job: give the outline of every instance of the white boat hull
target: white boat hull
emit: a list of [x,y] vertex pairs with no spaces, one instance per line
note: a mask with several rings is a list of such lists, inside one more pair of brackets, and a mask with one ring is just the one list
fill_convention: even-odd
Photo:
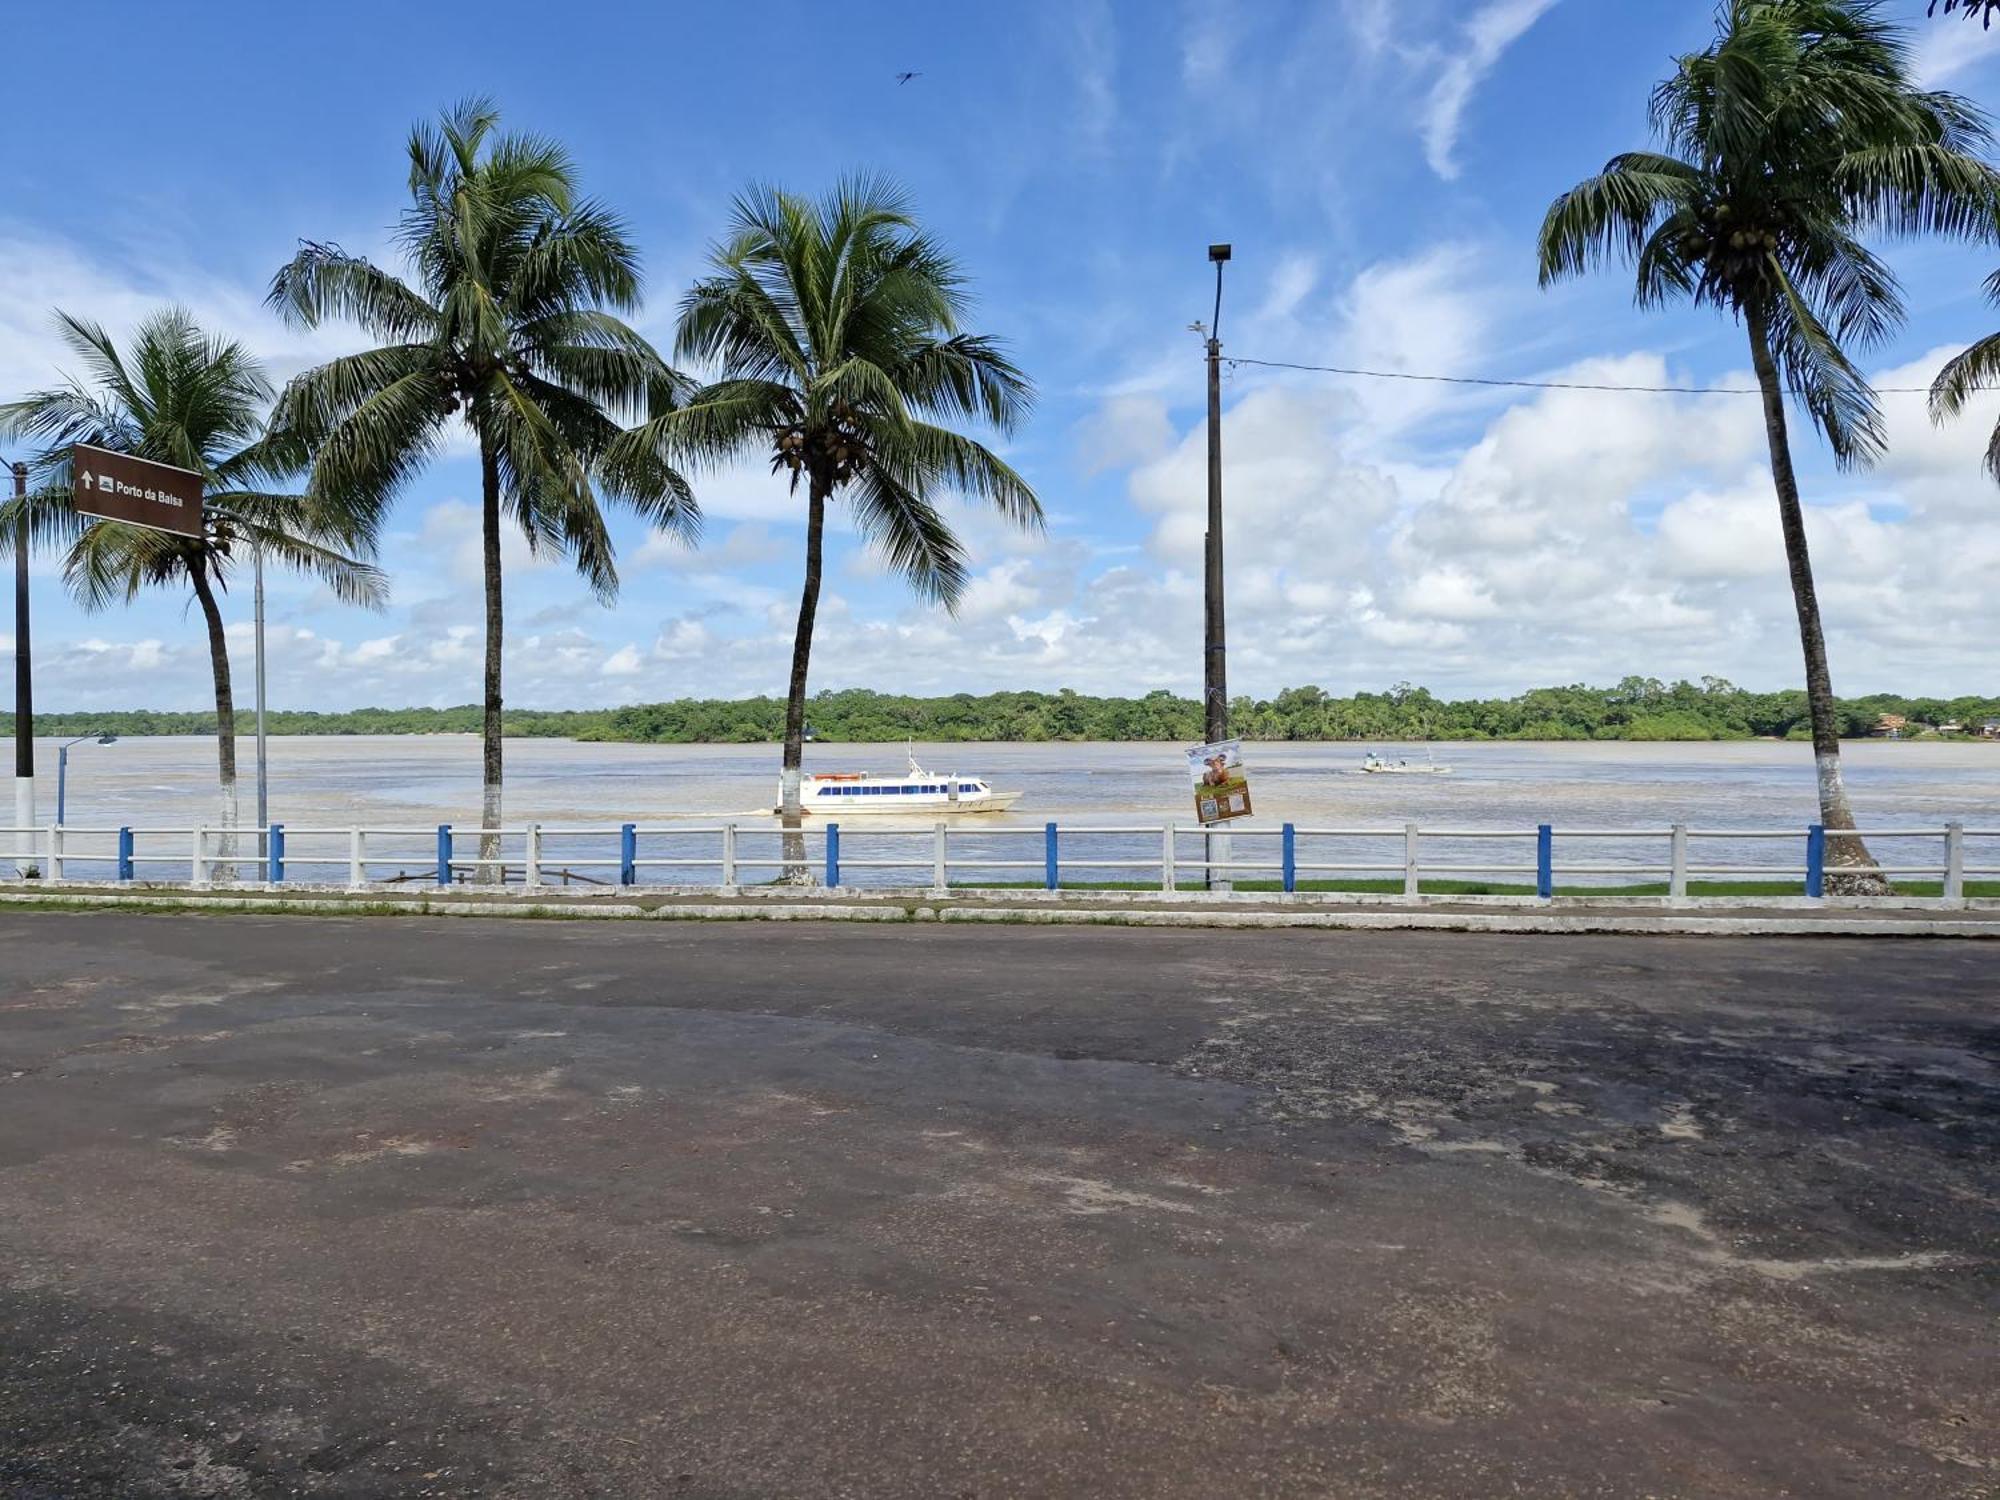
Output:
[[963,797],[955,801],[944,798],[929,799],[913,797],[803,798],[801,809],[803,814],[844,819],[853,816],[919,818],[1003,813],[1016,803],[1022,794],[1018,792],[997,792],[981,797]]
[[983,777],[927,772],[910,753],[907,772],[899,777],[866,772],[819,773],[802,777],[798,786],[802,814],[832,819],[859,817],[925,822],[939,818],[996,814],[1008,810],[1022,794],[994,789]]

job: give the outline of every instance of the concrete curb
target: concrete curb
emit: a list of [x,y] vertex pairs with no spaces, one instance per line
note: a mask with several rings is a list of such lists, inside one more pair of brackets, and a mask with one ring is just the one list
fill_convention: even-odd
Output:
[[1811,936],[1937,938],[2000,938],[2000,921],[1961,909],[1925,910],[1908,906],[1863,907],[1846,903],[1816,909],[1790,902],[1724,907],[1709,899],[1676,909],[1652,905],[1615,911],[1507,904],[1480,910],[1352,904],[1274,904],[1255,910],[1235,901],[1145,909],[1128,900],[1108,902],[1072,895],[1056,905],[976,898],[957,901],[912,896],[851,899],[827,891],[792,898],[770,895],[653,901],[589,896],[485,899],[391,894],[290,896],[166,888],[115,892],[83,888],[25,889],[0,889],[0,907],[47,907],[324,916],[358,919],[412,916],[579,920],[927,922],[1192,928],[1414,930],[1557,935],[1602,933],[1707,936]]
[[940,921],[1059,925],[1111,925],[1196,928],[1303,928],[1361,930],[1422,930],[1556,935],[1601,933],[1705,936],[1836,936],[1998,938],[2000,925],[1949,918],[1865,917],[1847,914],[1816,919],[1770,915],[1671,913],[1623,915],[1504,912],[1345,911],[1258,912],[1220,911],[1188,912],[1015,910],[957,907],[938,911]]

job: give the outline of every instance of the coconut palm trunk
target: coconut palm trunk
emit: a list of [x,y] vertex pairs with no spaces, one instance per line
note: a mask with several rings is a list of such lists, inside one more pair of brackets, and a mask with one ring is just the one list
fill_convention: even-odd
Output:
[[485,620],[482,743],[482,813],[478,881],[504,884],[500,834],[503,812],[503,675],[504,624],[501,549],[500,485],[497,460],[488,441],[481,441],[482,507],[482,549]]
[[804,729],[809,667],[822,575],[825,510],[832,485],[817,471],[810,476],[805,571],[788,687],[781,775],[781,821],[783,828],[784,879],[803,884],[809,880],[802,823],[801,792]]
[[[211,661],[217,719],[217,747],[220,798],[218,816],[223,830],[216,853],[225,861],[237,854],[234,833],[239,817],[236,762],[236,731],[232,681],[223,620],[204,561],[192,558],[187,572],[206,624]],[[220,863],[211,867],[211,879],[233,883],[238,873],[234,864]]]
[[[1820,821],[1827,830],[1852,830],[1856,826],[1842,777],[1838,723],[1800,496],[1791,458],[1783,391],[1770,346],[1768,324],[1760,308],[1745,309],[1753,365],[1760,389],[1773,479],[1804,660],[1806,692],[1815,758]],[[1849,894],[1886,894],[1890,893],[1861,837],[1829,838],[1827,859],[1845,872],[1835,878],[1840,891]]]

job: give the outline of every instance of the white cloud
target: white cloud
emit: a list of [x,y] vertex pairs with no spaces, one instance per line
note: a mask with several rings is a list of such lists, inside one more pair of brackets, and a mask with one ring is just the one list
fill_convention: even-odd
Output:
[[[632,555],[629,566],[635,570],[654,567],[710,573],[720,570],[746,568],[784,560],[793,554],[795,548],[765,524],[752,522],[733,526],[718,540],[707,538],[694,548],[667,533],[652,530]],[[796,550],[803,556],[802,544]]]
[[1978,24],[1961,24],[1963,18],[1955,14],[1949,18],[1934,18],[1936,23],[1923,27],[1913,39],[1913,71],[1920,86],[1927,89],[1943,88],[1962,75],[1985,65],[2000,55],[2000,31]]
[[56,309],[102,325],[122,345],[138,322],[169,305],[185,306],[205,330],[238,340],[264,361],[274,383],[332,355],[366,347],[366,340],[352,330],[330,325],[318,330],[291,329],[263,307],[264,286],[231,281],[177,259],[170,247],[148,247],[162,253],[123,264],[50,234],[0,234],[0,392],[13,393],[49,387],[84,371],[54,330]]
[[1040,597],[1038,590],[1030,584],[1027,576],[1035,564],[1030,558],[1014,558],[973,576],[964,592],[959,604],[959,618],[963,621],[977,621],[1006,616],[1034,605]]
[[1697,489],[1665,506],[1656,525],[1663,565],[1676,576],[1692,579],[1763,577],[1783,572],[1784,554],[1771,479],[1767,470],[1750,472],[1739,485],[1723,491]]
[[640,673],[643,665],[640,652],[636,644],[628,643],[605,659],[600,669],[601,674],[607,677],[633,676]]
[[1173,439],[1173,430],[1165,403],[1154,395],[1128,394],[1109,397],[1093,413],[1078,424],[1075,431],[1077,450],[1086,475],[1126,466],[1137,460],[1152,456]]
[[1554,4],[1556,0],[1491,0],[1467,20],[1460,41],[1439,72],[1423,110],[1421,128],[1427,162],[1440,177],[1450,180],[1459,175],[1455,153],[1466,110],[1476,90],[1508,48]]
[[[447,499],[430,505],[424,512],[416,539],[422,558],[444,561],[451,577],[460,584],[482,584],[484,576],[480,508],[462,499]],[[558,559],[546,549],[532,549],[521,529],[503,518],[501,532],[501,560],[504,579],[555,566]]]

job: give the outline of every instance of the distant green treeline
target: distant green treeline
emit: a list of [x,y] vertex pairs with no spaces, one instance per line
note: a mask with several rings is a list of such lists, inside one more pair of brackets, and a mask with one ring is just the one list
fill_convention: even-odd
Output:
[[[1803,691],[1750,692],[1713,677],[1696,684],[1629,677],[1610,689],[1580,685],[1538,689],[1505,699],[1445,700],[1410,685],[1341,698],[1312,686],[1284,690],[1269,700],[1237,698],[1232,705],[1231,732],[1262,740],[1707,740],[1805,736],[1807,720]],[[910,738],[935,741],[1197,740],[1202,730],[1199,701],[1159,690],[1138,698],[1095,697],[1069,691],[911,697],[855,689],[823,692],[811,699],[808,722],[817,739],[875,743]],[[736,700],[682,700],[612,709],[507,712],[509,735],[663,743],[755,743],[781,738],[783,700],[762,697]],[[477,733],[481,710],[469,705],[451,708],[361,709],[337,713],[278,711],[269,715],[270,732],[281,735]],[[1867,735],[1884,713],[1906,717],[1914,726],[1956,722],[1975,732],[1982,720],[2000,718],[2000,697],[1921,698],[1876,694],[1839,702],[1843,734]],[[214,714],[142,711],[38,714],[37,733],[55,737],[104,732],[133,736],[213,734]],[[12,715],[0,715],[0,733],[12,733]]]

